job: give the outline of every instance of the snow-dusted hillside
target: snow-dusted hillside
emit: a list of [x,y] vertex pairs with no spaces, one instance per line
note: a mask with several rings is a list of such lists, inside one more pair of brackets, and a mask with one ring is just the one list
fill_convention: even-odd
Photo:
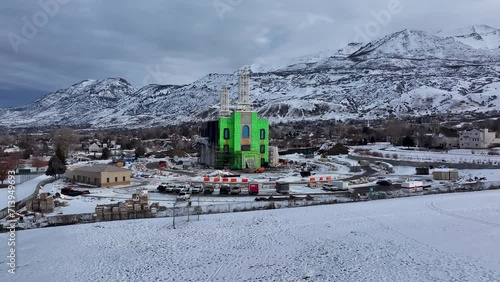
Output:
[[[455,38],[438,36],[422,31],[404,30],[363,45],[353,43],[338,51],[328,51],[287,61],[277,65],[251,65],[251,97],[257,110],[273,122],[298,120],[359,119],[383,118],[391,114],[416,116],[420,115],[495,111],[500,109],[500,53],[476,46],[471,46],[458,42]],[[221,88],[226,84],[231,88],[230,97],[234,106],[238,95],[238,70],[231,74],[210,74],[188,85],[179,86],[165,85],[149,85],[137,90],[122,79],[110,79],[99,81],[85,81],[64,90],[60,90],[26,106],[8,110],[0,114],[0,126],[21,127],[48,126],[65,124],[98,127],[136,127],[171,124],[188,121],[206,120],[216,116]]]
[[[108,222],[22,231],[16,233],[16,260],[18,267],[15,275],[8,274],[7,253],[0,260],[0,281],[255,281],[395,281],[433,281],[487,282],[499,281],[500,273],[500,191],[481,192],[417,197],[359,203],[218,215],[207,215],[186,224],[186,218],[177,218],[177,229],[172,229],[171,218]],[[7,244],[9,233],[0,234],[0,240]]]
[[438,33],[439,36],[448,37],[477,49],[491,50],[500,52],[500,30],[486,25],[475,25],[477,26],[468,27],[456,30],[448,31],[442,31]]

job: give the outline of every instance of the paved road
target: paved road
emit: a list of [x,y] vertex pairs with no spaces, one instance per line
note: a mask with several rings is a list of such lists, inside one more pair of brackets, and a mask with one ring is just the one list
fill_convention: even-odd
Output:
[[149,169],[157,169],[168,172],[175,173],[182,175],[186,175],[192,177],[198,176],[196,172],[181,170],[173,170],[162,168],[160,167],[158,163],[147,163],[146,166]]

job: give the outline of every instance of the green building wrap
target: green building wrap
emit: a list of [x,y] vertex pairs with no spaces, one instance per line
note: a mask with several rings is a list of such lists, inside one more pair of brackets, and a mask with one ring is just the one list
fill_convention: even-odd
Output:
[[252,168],[257,169],[267,166],[269,159],[269,124],[268,120],[259,118],[256,112],[235,112],[229,117],[223,117],[218,119],[219,131],[219,138],[218,149],[216,159],[218,167],[228,167],[231,169],[241,169]]

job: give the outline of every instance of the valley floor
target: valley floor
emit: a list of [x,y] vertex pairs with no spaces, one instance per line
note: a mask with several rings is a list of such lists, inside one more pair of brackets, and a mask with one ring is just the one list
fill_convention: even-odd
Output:
[[[100,223],[22,231],[18,231],[16,244],[18,261],[16,275],[7,274],[7,256],[0,258],[0,281],[126,281],[500,281],[500,191],[481,192],[439,195],[316,207],[204,216],[198,221],[182,222],[173,230],[171,226],[171,218]],[[8,234],[0,234],[0,242],[7,242]]]

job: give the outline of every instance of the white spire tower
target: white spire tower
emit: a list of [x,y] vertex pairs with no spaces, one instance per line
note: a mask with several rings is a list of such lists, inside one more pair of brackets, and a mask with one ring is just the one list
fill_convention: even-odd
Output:
[[248,71],[246,67],[245,67],[240,71],[239,84],[239,99],[238,106],[239,110],[244,111],[250,111],[252,110],[252,106],[249,100],[250,85],[249,84],[249,75]]
[[220,103],[221,103],[220,106],[219,117],[227,117],[230,115],[229,98],[229,89],[227,85],[224,85],[222,89]]

